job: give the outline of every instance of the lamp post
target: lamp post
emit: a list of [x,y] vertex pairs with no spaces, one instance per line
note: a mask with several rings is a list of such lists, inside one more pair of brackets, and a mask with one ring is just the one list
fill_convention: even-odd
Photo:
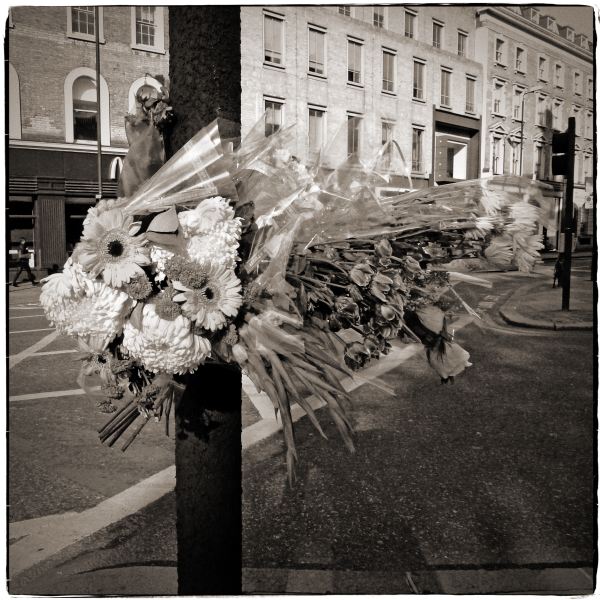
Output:
[[520,130],[520,145],[519,168],[519,175],[522,175],[523,146],[524,124],[524,110],[525,96],[529,94],[537,92],[542,90],[543,88],[538,86],[530,90],[523,92],[521,102],[521,108],[520,117],[521,121]]

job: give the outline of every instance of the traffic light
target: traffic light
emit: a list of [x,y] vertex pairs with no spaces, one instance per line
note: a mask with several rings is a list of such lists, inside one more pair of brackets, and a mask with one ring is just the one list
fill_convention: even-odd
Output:
[[567,130],[563,132],[554,132],[552,139],[552,175],[562,175],[568,178],[572,178],[571,166],[570,162],[574,160],[575,144],[575,120],[572,116],[569,120],[569,125]]

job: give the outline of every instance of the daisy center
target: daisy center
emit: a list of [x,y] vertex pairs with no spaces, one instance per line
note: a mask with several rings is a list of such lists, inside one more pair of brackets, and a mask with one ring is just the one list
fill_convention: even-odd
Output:
[[114,257],[119,257],[123,254],[124,248],[122,243],[118,240],[113,240],[108,243],[107,248],[109,254]]

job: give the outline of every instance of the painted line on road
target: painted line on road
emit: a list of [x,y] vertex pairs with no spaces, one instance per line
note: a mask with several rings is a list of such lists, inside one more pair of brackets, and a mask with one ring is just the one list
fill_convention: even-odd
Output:
[[[18,539],[10,547],[9,577],[14,577],[25,570],[50,557],[71,545],[146,507],[174,489],[175,485],[175,464],[165,469],[114,496],[103,501],[96,506],[78,513],[65,513],[48,517],[44,520],[36,519],[37,527],[30,525],[29,520],[9,524],[9,538]],[[23,538],[23,532],[27,532]]]
[[28,348],[17,354],[13,356],[9,357],[9,369],[11,369],[18,364],[54,341],[58,336],[59,334],[56,330],[43,338]]
[[[48,391],[36,393],[9,396],[9,402],[15,402],[44,399],[65,397],[70,396],[86,395],[86,391],[80,388],[79,389],[75,389],[52,391]],[[89,389],[95,391],[100,390],[100,386],[95,386]]]
[[30,319],[43,317],[47,316],[43,313],[41,314],[31,315],[27,315],[15,316],[9,317],[9,320],[26,319]]
[[[29,520],[9,524],[9,537],[16,540],[10,547],[9,576],[13,577],[73,544],[138,511],[175,489],[175,466],[173,465],[91,508],[66,518],[64,513],[48,517],[36,527],[28,525]],[[346,378],[342,383],[347,392],[353,390],[367,383],[371,383],[382,374],[398,366],[422,350],[420,343],[410,345],[394,346],[389,354],[366,369],[356,379]],[[242,430],[242,448],[250,447],[281,429],[281,425],[273,419],[266,419]],[[462,328],[473,320],[473,316],[465,315],[451,325],[454,331]],[[292,407],[292,421],[298,421],[305,413],[297,404]],[[318,408],[323,404],[312,396],[308,400],[313,408]],[[30,532],[23,537],[21,532]]]
[[51,331],[55,330],[54,326],[49,328],[43,328],[37,329],[25,330],[9,331],[9,335],[13,334],[22,333],[42,332],[43,331]]
[[67,349],[63,350],[49,351],[37,352],[32,355],[33,356],[45,356],[61,354],[76,353],[81,352],[77,349]]
[[11,306],[9,307],[9,311],[14,310],[41,310],[41,306],[38,304],[39,305],[29,306]]

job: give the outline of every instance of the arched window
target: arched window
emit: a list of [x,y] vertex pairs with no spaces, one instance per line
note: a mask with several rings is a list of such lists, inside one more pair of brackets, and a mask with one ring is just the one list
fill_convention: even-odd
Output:
[[100,131],[102,145],[110,145],[110,131],[109,98],[108,87],[103,77],[100,78],[100,120],[98,112],[95,70],[85,67],[81,67],[71,72],[65,80],[64,90],[65,96],[65,138],[67,142],[91,143],[97,140],[98,131]]
[[12,64],[9,63],[9,139],[21,139],[21,115],[20,92],[20,86],[18,74]]
[[136,94],[141,90],[151,92],[153,89],[159,91],[163,85],[153,77],[147,75],[142,77],[133,82],[129,90],[128,99],[128,109],[130,114],[135,114],[136,110],[135,99]]

